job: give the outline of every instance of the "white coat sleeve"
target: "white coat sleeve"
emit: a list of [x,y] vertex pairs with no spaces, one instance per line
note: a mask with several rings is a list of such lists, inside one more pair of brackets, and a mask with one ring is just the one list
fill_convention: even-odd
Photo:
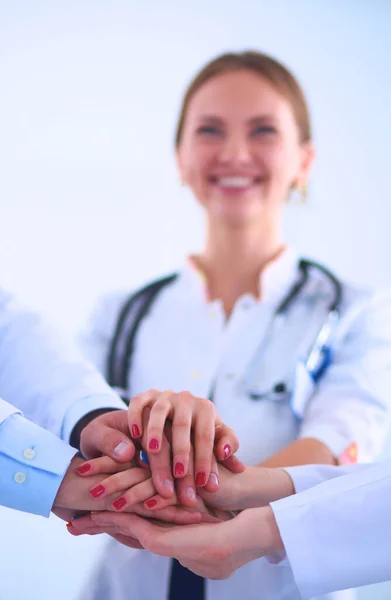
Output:
[[[73,343],[61,337],[41,315],[24,307],[10,294],[0,290],[0,395],[9,402],[21,409],[25,417],[67,441],[72,430],[78,419],[91,410],[103,408],[124,408],[122,401],[106,383],[90,362],[86,361]],[[78,405],[78,413],[70,417],[73,408]]]
[[372,461],[379,456],[390,427],[391,414],[391,297],[386,294],[380,293],[362,298],[359,309],[352,304],[341,322],[344,332],[336,348],[333,362],[320,382],[305,411],[300,433],[300,437],[312,437],[320,440],[328,447],[341,464]]
[[332,479],[296,495],[284,499],[271,504],[295,579],[303,598],[308,598],[338,590],[375,583],[391,579],[391,460],[361,469],[352,467],[350,473]]

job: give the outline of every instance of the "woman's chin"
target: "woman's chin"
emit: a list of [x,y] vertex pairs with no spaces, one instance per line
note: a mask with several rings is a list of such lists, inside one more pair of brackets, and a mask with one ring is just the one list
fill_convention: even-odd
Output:
[[228,226],[237,227],[243,227],[252,224],[260,215],[261,210],[260,209],[259,204],[255,205],[252,203],[232,203],[230,204],[227,203],[215,205],[213,212],[214,220],[218,220],[219,222]]

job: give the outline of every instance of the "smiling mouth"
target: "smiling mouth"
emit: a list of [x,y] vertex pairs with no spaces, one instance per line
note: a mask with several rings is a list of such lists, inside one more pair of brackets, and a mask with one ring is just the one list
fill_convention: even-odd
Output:
[[260,176],[253,177],[237,176],[230,176],[218,177],[214,176],[210,178],[210,182],[215,185],[226,188],[235,189],[239,190],[248,188],[261,183],[262,179]]

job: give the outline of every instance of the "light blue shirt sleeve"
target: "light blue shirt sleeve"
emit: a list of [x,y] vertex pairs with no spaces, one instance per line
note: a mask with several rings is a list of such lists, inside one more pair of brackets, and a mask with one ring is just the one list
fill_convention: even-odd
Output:
[[[49,432],[26,419],[19,413],[10,411],[0,424],[0,505],[22,511],[48,517],[50,513],[55,497],[76,450]],[[3,406],[11,406],[0,401]]]

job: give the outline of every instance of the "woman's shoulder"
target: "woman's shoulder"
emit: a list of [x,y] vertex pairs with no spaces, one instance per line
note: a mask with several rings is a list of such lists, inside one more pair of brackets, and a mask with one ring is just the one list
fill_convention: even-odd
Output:
[[177,273],[171,273],[146,280],[137,286],[125,288],[109,291],[100,295],[95,302],[92,310],[91,315],[95,323],[95,328],[100,328],[111,331],[115,328],[122,313],[133,301],[138,302],[140,306],[149,299],[152,295],[156,294],[177,277]]

